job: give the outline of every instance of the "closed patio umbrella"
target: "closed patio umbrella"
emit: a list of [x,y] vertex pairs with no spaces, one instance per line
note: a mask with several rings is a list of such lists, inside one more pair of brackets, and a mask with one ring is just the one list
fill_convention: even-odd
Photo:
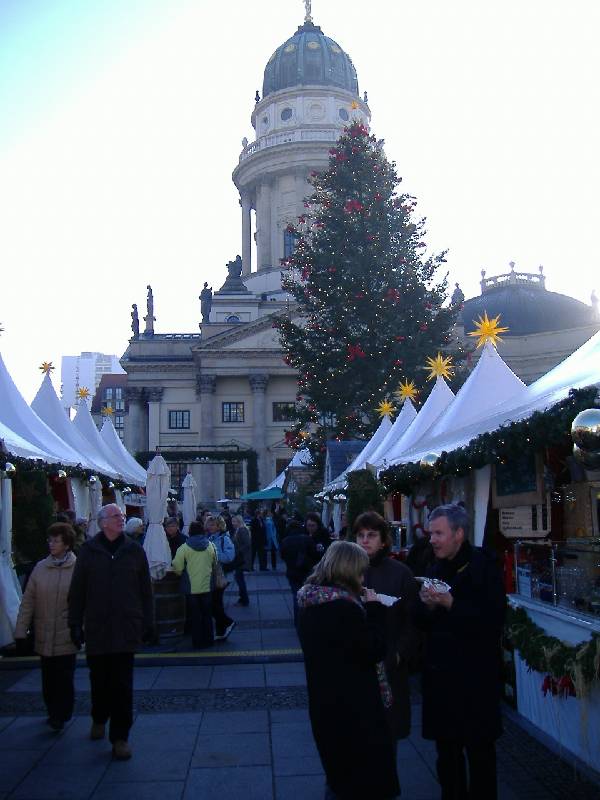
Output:
[[147,557],[151,575],[154,580],[159,580],[163,578],[171,564],[171,554],[163,524],[166,513],[167,503],[171,477],[170,469],[162,456],[158,453],[150,463],[147,471],[146,490],[146,515],[149,523],[143,544]]
[[197,504],[196,495],[197,484],[189,468],[187,474],[182,484],[183,488],[183,504],[182,511],[184,524],[183,531],[183,535],[188,535],[189,526],[196,518],[196,508]]
[[1,488],[0,493],[1,506],[0,511],[0,648],[14,641],[14,631],[21,598],[21,589],[12,562],[12,480],[3,477],[0,481]]

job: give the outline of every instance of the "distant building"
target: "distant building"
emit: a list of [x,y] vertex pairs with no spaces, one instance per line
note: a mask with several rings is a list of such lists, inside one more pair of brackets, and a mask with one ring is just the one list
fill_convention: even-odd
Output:
[[[500,324],[508,328],[497,348],[500,355],[510,367],[525,383],[529,384],[553,368],[578,348],[600,329],[600,318],[594,298],[590,306],[569,296],[547,290],[542,266],[536,274],[517,270],[513,261],[508,272],[489,277],[482,271],[481,294],[463,302],[456,329],[457,334],[465,343],[474,341],[467,334],[474,329],[474,321],[486,313],[490,319],[500,315]],[[478,350],[473,361],[478,358]]]
[[89,392],[88,404],[90,404],[104,374],[125,374],[116,355],[108,355],[96,352],[83,352],[77,356],[63,356],[61,360],[61,397],[63,405],[66,409],[74,408],[79,402],[77,394],[80,389],[87,388]]
[[126,372],[120,374],[106,374],[102,375],[99,385],[92,399],[91,414],[98,428],[101,428],[107,413],[106,409],[111,409],[109,413],[116,431],[122,441],[124,440],[124,435],[127,411],[126,393],[127,377]]

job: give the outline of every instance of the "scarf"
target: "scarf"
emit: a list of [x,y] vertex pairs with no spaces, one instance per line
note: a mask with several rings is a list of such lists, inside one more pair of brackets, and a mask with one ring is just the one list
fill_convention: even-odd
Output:
[[[320,605],[338,600],[345,600],[358,605],[362,612],[366,613],[363,605],[357,597],[347,590],[340,587],[306,584],[297,592],[298,608],[305,608]],[[376,672],[381,696],[384,707],[387,709],[391,707],[393,700],[391,689],[385,671],[384,662],[378,662],[376,665]]]
[[70,551],[68,549],[63,556],[59,558],[53,557],[55,556],[50,556],[51,560],[52,566],[59,567],[63,565],[69,559],[70,555]]

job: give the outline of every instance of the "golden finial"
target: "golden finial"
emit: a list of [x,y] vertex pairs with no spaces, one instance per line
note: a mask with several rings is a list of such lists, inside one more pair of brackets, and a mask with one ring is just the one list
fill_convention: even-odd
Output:
[[376,410],[381,417],[388,416],[392,415],[395,411],[395,407],[393,403],[389,400],[385,398],[376,408]]
[[408,399],[412,401],[416,400],[418,394],[418,390],[415,385],[414,381],[409,382],[406,378],[405,381],[400,383],[395,393],[394,394],[400,401],[404,401]]
[[454,373],[455,369],[452,363],[452,359],[450,356],[446,357],[442,356],[442,354],[438,352],[436,358],[426,357],[427,365],[423,368],[429,371],[427,378],[428,381],[433,380],[438,377],[442,377],[446,379],[450,379]]
[[355,100],[354,99],[351,103],[351,109],[354,110],[358,109],[359,107],[359,103]]
[[110,417],[114,414],[114,409],[110,406],[107,406],[103,407],[101,412],[103,416]]
[[487,315],[487,311],[484,311],[483,319],[480,315],[477,322],[473,321],[476,326],[475,330],[467,334],[472,337],[478,337],[478,341],[477,346],[478,348],[489,341],[496,347],[497,342],[502,340],[499,334],[507,332],[510,328],[499,326],[500,314],[490,320]]
[[43,361],[39,368],[42,372],[45,375],[50,374],[55,368],[52,362],[44,361]]
[[82,387],[78,389],[76,394],[78,399],[85,399],[89,398],[90,394],[90,390],[86,387]]

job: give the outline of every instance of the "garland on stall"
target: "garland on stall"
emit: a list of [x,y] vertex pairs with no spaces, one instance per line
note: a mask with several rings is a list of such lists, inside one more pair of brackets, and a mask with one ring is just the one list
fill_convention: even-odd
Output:
[[523,608],[509,606],[507,615],[506,628],[507,638],[530,669],[545,675],[541,688],[545,695],[549,692],[566,696],[588,696],[592,684],[600,682],[600,634],[593,633],[590,640],[575,646],[568,645],[556,638],[545,633],[543,629],[534,623]]
[[38,473],[43,474],[47,477],[63,478],[65,477],[82,479],[84,481],[89,479],[92,475],[97,475],[105,485],[112,483],[112,487],[118,490],[122,490],[128,487],[128,483],[124,481],[116,479],[83,467],[80,464],[75,466],[67,466],[60,463],[47,463],[39,460],[3,454],[5,453],[0,453],[0,471],[5,471],[7,463],[14,465],[19,473]]
[[443,451],[439,456],[434,466],[414,462],[390,467],[379,476],[387,493],[399,493],[410,496],[417,485],[433,478],[465,475],[487,464],[503,463],[522,456],[525,451],[540,451],[547,447],[570,443],[569,433],[572,421],[579,412],[594,405],[597,395],[596,386],[582,389],[571,389],[567,398],[546,411],[536,411],[529,418],[513,422],[489,433],[483,433],[472,440],[465,446],[449,452]]

